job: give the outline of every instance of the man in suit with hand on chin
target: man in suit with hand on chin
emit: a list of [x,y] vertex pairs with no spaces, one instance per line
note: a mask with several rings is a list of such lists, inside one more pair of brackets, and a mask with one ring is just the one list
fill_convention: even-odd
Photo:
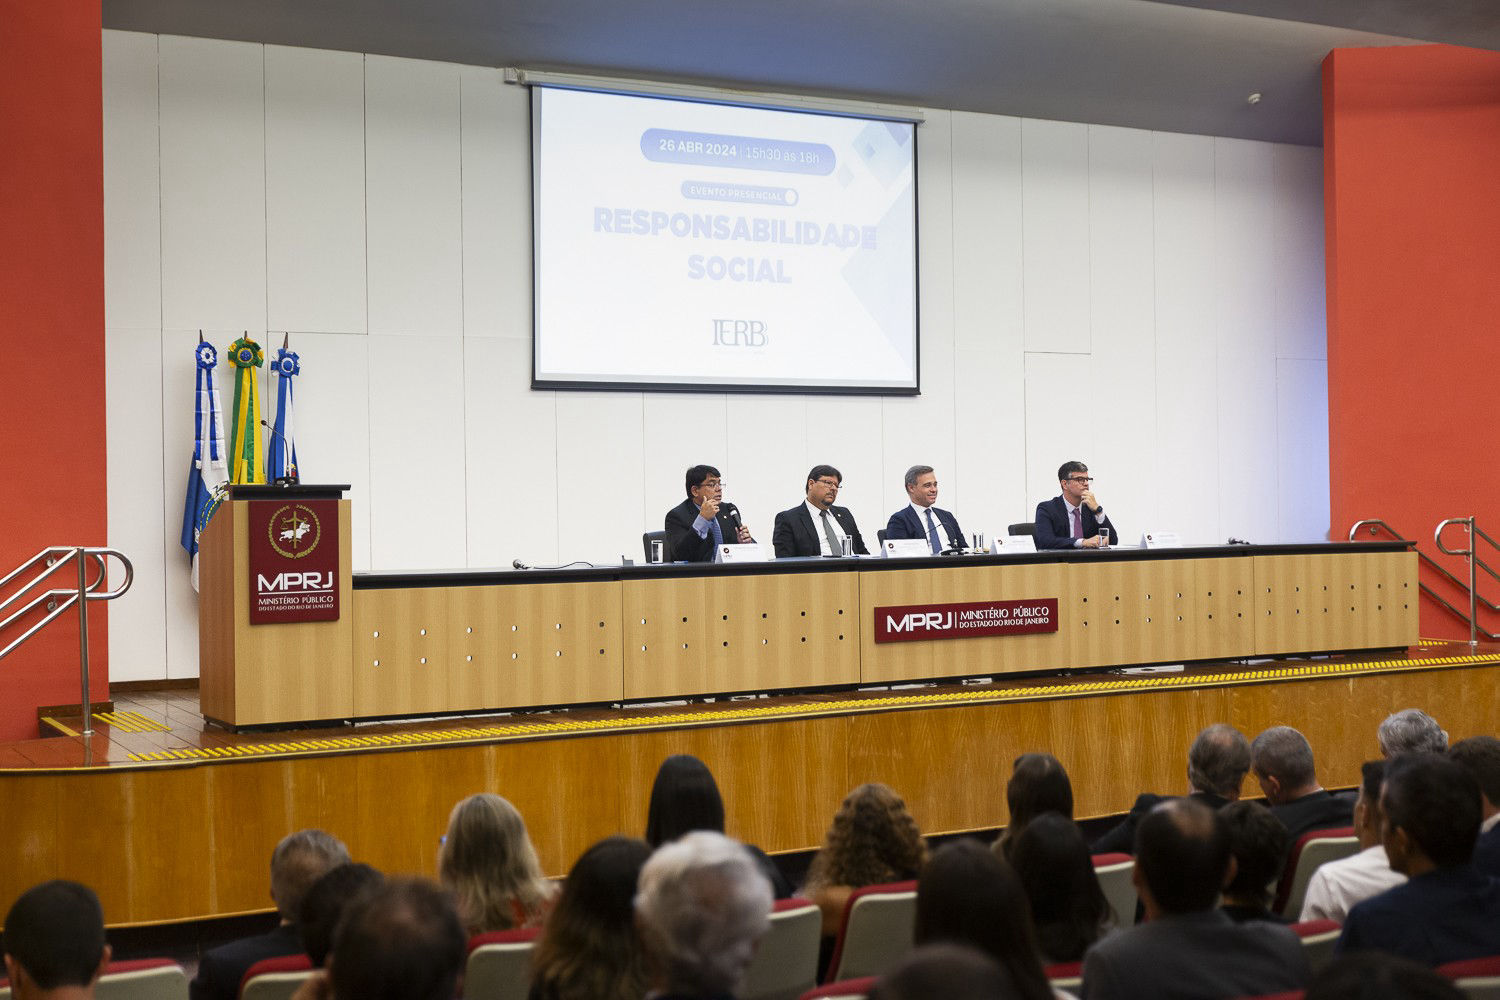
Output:
[[905,472],[904,483],[911,503],[891,515],[886,530],[887,539],[927,539],[935,555],[949,549],[961,549],[965,547],[964,537],[954,514],[934,507],[938,492],[937,480],[932,466],[914,465]]
[[669,558],[676,561],[699,562],[713,562],[718,560],[718,548],[721,544],[750,543],[755,541],[740,519],[737,508],[723,501],[723,482],[719,470],[709,465],[695,465],[687,470],[685,476],[686,500],[666,513],[664,520]]
[[1036,549],[1097,548],[1107,545],[1100,533],[1101,529],[1109,529],[1117,542],[1122,534],[1109,519],[1093,493],[1087,467],[1083,462],[1069,461],[1060,466],[1058,475],[1062,492],[1060,496],[1038,504],[1035,515],[1034,540]]
[[817,465],[810,470],[806,482],[804,503],[776,515],[773,536],[776,558],[804,556],[842,556],[841,535],[851,537],[853,553],[861,555],[869,555],[850,510],[833,505],[842,481],[841,472],[829,465]]

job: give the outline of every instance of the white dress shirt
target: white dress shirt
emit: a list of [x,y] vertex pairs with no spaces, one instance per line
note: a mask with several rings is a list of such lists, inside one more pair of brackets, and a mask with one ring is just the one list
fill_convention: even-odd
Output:
[[915,513],[922,528],[922,538],[928,538],[926,513],[929,509],[933,509],[933,523],[935,524],[940,544],[940,552],[954,547],[954,541],[949,535],[945,528],[943,522],[934,509],[920,506],[911,502],[910,507]]
[[1314,873],[1309,883],[1299,921],[1327,919],[1343,923],[1354,905],[1405,882],[1407,877],[1391,869],[1384,847],[1376,844],[1354,855],[1321,865]]
[[[842,552],[833,552],[830,548],[827,536],[823,528],[823,512],[809,501],[805,501],[804,505],[807,509],[812,519],[816,535],[818,539],[820,548],[820,554],[824,556],[841,556]],[[828,519],[831,523],[836,537],[848,534],[830,511],[828,513]]]

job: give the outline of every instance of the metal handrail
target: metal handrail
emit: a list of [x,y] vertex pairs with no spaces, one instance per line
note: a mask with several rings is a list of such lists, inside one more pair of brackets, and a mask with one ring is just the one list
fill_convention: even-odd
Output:
[[[1436,526],[1434,533],[1434,543],[1440,552],[1455,556],[1466,557],[1469,573],[1469,600],[1470,646],[1477,647],[1477,604],[1476,558],[1474,541],[1475,519],[1471,514],[1468,518],[1449,518],[1442,521]],[[1463,525],[1466,529],[1468,540],[1468,549],[1449,549],[1443,542],[1442,537],[1444,530],[1452,525]]]
[[[34,588],[54,573],[68,565],[76,566],[77,582],[75,587],[50,589],[38,595],[0,622],[0,632],[45,603],[48,613],[0,651],[0,660],[8,655],[71,607],[79,607],[81,703],[84,736],[92,736],[92,706],[89,692],[88,601],[115,599],[128,591],[133,582],[133,564],[122,552],[108,548],[54,546],[43,550],[0,579],[0,589],[41,562],[47,567],[0,603],[0,612],[20,601]],[[107,579],[106,559],[111,556],[118,558],[126,573],[122,584],[115,590],[103,590]],[[91,560],[98,574],[90,582],[88,568]]]
[[[1424,552],[1415,548],[1416,542],[1406,538],[1381,519],[1364,519],[1356,522],[1350,529],[1349,540],[1353,541],[1361,528],[1368,527],[1371,535],[1377,534],[1377,528],[1382,528],[1396,540],[1412,544],[1421,564],[1441,575],[1459,589],[1467,589],[1461,579]],[[1452,605],[1426,584],[1419,584],[1420,588],[1437,602],[1443,604],[1458,617],[1464,617],[1463,611]],[[1478,602],[1491,612],[1500,614],[1500,605],[1490,601],[1481,595],[1476,595]],[[1478,566],[1500,581],[1500,576],[1481,560],[1475,560]],[[1500,545],[1476,526],[1476,532],[1500,550]],[[1500,635],[1485,633],[1493,640],[1500,640]]]

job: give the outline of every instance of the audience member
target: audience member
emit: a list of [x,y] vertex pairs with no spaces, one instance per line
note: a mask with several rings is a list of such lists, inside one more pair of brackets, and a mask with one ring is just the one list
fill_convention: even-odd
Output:
[[1415,708],[1395,712],[1382,721],[1378,729],[1377,738],[1382,755],[1387,759],[1406,753],[1426,752],[1443,753],[1448,749],[1448,735],[1432,717]]
[[1257,802],[1244,801],[1229,804],[1220,811],[1229,839],[1235,871],[1223,890],[1220,909],[1237,923],[1260,919],[1287,924],[1285,919],[1271,912],[1272,889],[1285,867],[1290,846],[1285,826],[1265,806]]
[[[646,842],[654,849],[691,831],[702,830],[725,833],[725,809],[717,783],[708,767],[696,757],[680,754],[667,757],[660,766],[653,785],[648,810]],[[744,844],[772,885],[776,898],[781,899],[792,897],[793,889],[789,881],[772,860],[759,848],[749,844]]]
[[1454,745],[1448,752],[1450,757],[1468,770],[1474,777],[1479,787],[1482,820],[1472,859],[1476,868],[1485,874],[1500,877],[1500,740],[1490,736],[1481,735],[1467,738]]
[[273,851],[270,868],[270,895],[276,905],[281,921],[278,927],[264,934],[232,942],[203,954],[195,977],[190,984],[190,1000],[235,1000],[245,972],[255,963],[264,959],[302,953],[301,934],[296,924],[306,893],[315,882],[335,866],[349,863],[350,857],[343,843],[322,830],[309,829],[293,833],[282,839]]
[[350,905],[339,927],[327,971],[315,974],[300,987],[292,1000],[453,1000],[467,954],[466,936],[450,894],[422,879],[391,879]]
[[770,886],[751,856],[739,844],[717,833],[697,830],[658,849],[642,868],[635,904],[636,921],[646,953],[654,995],[660,998],[726,998],[734,995],[768,925],[773,902]]
[[1430,965],[1500,953],[1500,881],[1478,872],[1471,863],[1480,818],[1479,789],[1474,777],[1461,765],[1435,753],[1401,755],[1388,761],[1380,805],[1383,816],[1383,841],[1393,869],[1406,875],[1409,881],[1352,907],[1337,946],[1339,953],[1378,949]]
[[1012,868],[976,840],[961,839],[938,848],[925,866],[918,881],[913,942],[918,946],[948,942],[975,947],[997,960],[1017,986],[1017,995],[1027,1000],[1050,1000],[1051,990],[1039,959],[1039,951],[1024,891]]
[[1357,854],[1321,865],[1313,874],[1308,884],[1300,919],[1304,921],[1326,919],[1343,923],[1353,905],[1405,882],[1405,876],[1391,868],[1381,838],[1380,792],[1385,770],[1385,760],[1365,762],[1362,766],[1362,780],[1353,814],[1353,823],[1361,850]]
[[1013,843],[1011,861],[1028,900],[1042,961],[1047,964],[1081,961],[1086,950],[1105,933],[1111,923],[1133,923],[1134,913],[1122,917],[1113,914],[1100,886],[1088,847],[1075,823],[1055,813],[1045,813],[1030,822]]
[[[1238,729],[1223,723],[1206,727],[1195,738],[1188,752],[1187,773],[1189,796],[1215,809],[1239,799],[1243,782],[1251,763],[1250,743]],[[1154,794],[1141,794],[1125,818],[1092,845],[1093,853],[1129,853],[1133,848],[1136,827],[1141,819],[1167,797]],[[1116,915],[1123,920],[1129,920],[1131,915]]]
[[109,962],[111,950],[105,939],[102,910],[96,894],[86,886],[70,881],[52,880],[29,889],[15,901],[4,920],[4,968],[10,984],[9,995],[18,1000],[82,1000],[94,995],[94,984]]
[[299,912],[300,941],[314,967],[322,968],[332,947],[334,934],[339,922],[349,905],[367,895],[384,882],[384,878],[375,868],[363,863],[348,863],[334,867],[320,878],[308,889]]
[[1020,1000],[1025,996],[1002,967],[991,957],[970,947],[952,944],[933,944],[918,948],[882,977],[875,985],[870,995],[872,1000]]
[[1195,1000],[1261,994],[1303,988],[1309,977],[1309,967],[1299,939],[1289,928],[1262,921],[1236,924],[1214,906],[1232,867],[1228,835],[1222,818],[1209,807],[1190,799],[1176,799],[1160,804],[1140,822],[1137,832],[1135,882],[1146,911],[1147,922],[1109,935],[1094,945],[1084,959],[1082,994],[1085,1000],[1140,997],[1155,1000]]
[[1008,859],[1013,841],[1031,820],[1046,812],[1057,813],[1070,820],[1073,814],[1073,797],[1071,783],[1063,766],[1053,755],[1045,753],[1025,753],[1016,758],[1006,790],[1009,818],[1007,826],[992,848]]
[[1304,1000],[1465,1000],[1465,993],[1451,981],[1434,970],[1403,958],[1378,952],[1363,952],[1334,958],[1314,976],[1304,996]]
[[1302,835],[1312,830],[1350,826],[1353,806],[1345,799],[1323,789],[1317,782],[1312,749],[1303,735],[1290,727],[1278,726],[1265,730],[1252,743],[1252,767],[1272,812],[1285,825],[1291,843],[1295,845]]
[[438,857],[439,882],[455,895],[459,913],[469,935],[540,925],[556,888],[545,879],[521,815],[510,802],[495,794],[480,793],[460,801],[453,809]]
[[615,835],[593,845],[581,855],[570,871],[533,951],[531,1000],[638,1000],[645,995],[648,983],[645,963],[635,930],[633,903],[641,870],[652,851],[645,841]]
[[917,825],[902,800],[892,789],[880,783],[868,783],[855,788],[843,801],[826,836],[824,844],[811,863],[803,893],[820,906],[823,914],[823,936],[832,937],[839,929],[844,907],[852,891],[866,886],[915,879],[926,861],[927,849]]

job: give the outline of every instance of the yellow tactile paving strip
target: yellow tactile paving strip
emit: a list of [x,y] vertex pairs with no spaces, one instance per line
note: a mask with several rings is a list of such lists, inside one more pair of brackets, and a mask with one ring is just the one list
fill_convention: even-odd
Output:
[[119,712],[94,713],[93,718],[122,731],[138,733],[151,732],[171,732],[169,726],[133,711],[122,711]]
[[806,704],[776,705],[646,715],[621,719],[507,723],[449,730],[299,740],[212,748],[186,748],[128,755],[133,762],[166,762],[241,759],[437,745],[598,732],[615,732],[668,727],[698,726],[972,703],[1012,702],[1158,690],[1182,687],[1216,687],[1284,679],[1324,677],[1376,672],[1398,672],[1500,663],[1500,653],[1477,655],[1313,664],[1242,671],[1208,676],[1185,675],[1120,678],[1001,690],[980,690],[853,699]]

